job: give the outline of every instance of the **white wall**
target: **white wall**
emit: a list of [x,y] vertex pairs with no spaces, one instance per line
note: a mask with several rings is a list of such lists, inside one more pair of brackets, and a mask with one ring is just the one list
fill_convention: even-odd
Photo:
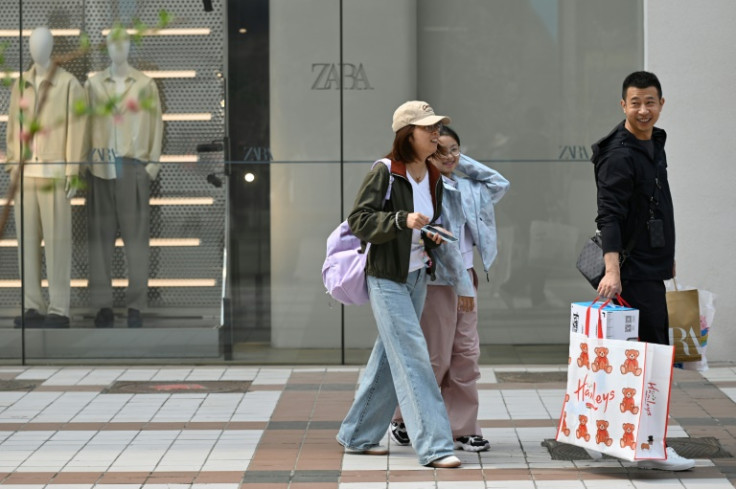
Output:
[[707,5],[689,0],[649,0],[645,6],[646,69],[657,74],[661,81],[666,102],[658,125],[668,132],[667,149],[670,181],[675,205],[677,233],[677,272],[681,282],[712,291],[718,295],[714,327],[709,338],[708,361],[733,361],[736,348],[736,330],[731,319],[736,315],[735,291],[736,267],[733,250],[736,230],[733,212],[736,207],[736,156],[734,141],[736,130],[736,59],[733,54],[736,38],[733,21],[736,17],[736,3],[731,0],[710,0]]

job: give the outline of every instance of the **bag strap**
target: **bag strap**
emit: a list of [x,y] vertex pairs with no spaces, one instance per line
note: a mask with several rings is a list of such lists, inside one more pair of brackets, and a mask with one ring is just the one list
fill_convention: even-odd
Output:
[[[384,198],[383,204],[384,209],[386,202],[390,200],[392,187],[394,181],[394,177],[391,171],[391,160],[387,158],[383,158],[375,161],[371,166],[371,170],[380,163],[383,163],[387,168],[389,172],[389,181],[387,189]],[[361,246],[360,253],[364,253],[367,249],[368,243],[361,240]]]
[[[621,268],[633,249],[637,241],[642,229],[642,226],[636,225],[633,233],[626,246],[621,252],[619,260],[619,268]],[[657,165],[655,179],[655,184],[651,195],[648,200],[649,212],[649,219],[653,219],[655,206],[658,206],[658,202],[655,197],[657,189],[660,187],[659,178],[659,165]],[[596,230],[596,236],[600,238],[600,230]],[[596,172],[596,187],[598,184]],[[600,242],[602,249],[602,238]],[[638,211],[636,215],[641,215]]]
[[386,193],[384,199],[386,201],[390,200],[391,191],[394,180],[394,176],[391,172],[391,160],[387,158],[383,158],[376,161],[372,164],[371,169],[372,169],[379,163],[383,163],[387,168],[389,172],[389,182]]
[[627,307],[632,308],[632,307],[620,294],[616,294],[616,299],[620,305]]
[[[607,299],[606,301],[602,303],[598,309],[598,317],[596,329],[596,335],[599,339],[603,339],[603,331],[601,317],[601,310],[603,309],[610,303],[611,299]],[[593,306],[600,298],[600,296],[597,296],[594,301],[590,304],[586,310],[586,315],[584,333],[586,337],[589,337],[590,321],[590,312]]]

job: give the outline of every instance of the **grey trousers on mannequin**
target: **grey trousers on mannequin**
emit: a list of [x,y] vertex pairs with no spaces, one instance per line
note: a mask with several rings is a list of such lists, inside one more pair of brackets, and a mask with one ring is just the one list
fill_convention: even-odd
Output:
[[[23,231],[24,255],[24,295],[25,309],[36,309],[42,314],[56,314],[69,317],[72,244],[72,231],[71,206],[66,195],[64,178],[58,179],[35,177],[23,177],[23,203],[24,225]],[[49,299],[48,308],[42,293],[41,246],[42,238],[45,245],[46,270],[49,286]],[[20,205],[14,205],[16,228],[20,240]]]
[[134,159],[124,158],[117,161],[117,179],[106,180],[89,174],[88,199],[87,203],[88,213],[89,286],[91,305],[97,308],[113,308],[112,266],[116,235],[118,227],[123,241],[128,274],[128,286],[126,292],[126,301],[129,308],[143,310],[147,303],[147,289],[149,269],[150,178],[145,169],[145,163]]

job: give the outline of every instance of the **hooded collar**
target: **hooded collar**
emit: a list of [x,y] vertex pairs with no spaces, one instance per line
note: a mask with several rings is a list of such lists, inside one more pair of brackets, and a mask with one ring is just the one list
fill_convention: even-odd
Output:
[[[616,125],[611,132],[592,145],[592,149],[593,153],[590,160],[595,163],[600,159],[601,153],[610,148],[621,146],[635,149],[639,151],[644,151],[641,145],[633,134],[625,128],[625,120]],[[665,130],[654,126],[651,140],[658,146],[663,147],[666,141],[667,136]]]

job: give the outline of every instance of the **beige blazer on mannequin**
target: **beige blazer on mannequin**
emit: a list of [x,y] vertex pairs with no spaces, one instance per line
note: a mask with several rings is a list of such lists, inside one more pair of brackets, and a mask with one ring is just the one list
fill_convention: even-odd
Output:
[[[162,111],[158,89],[154,80],[134,68],[129,68],[122,99],[121,106],[125,108],[129,99],[136,101],[140,98],[152,100],[154,106],[150,109],[141,109],[136,112],[126,111],[122,118],[116,121],[112,115],[96,120],[94,130],[90,131],[91,135],[90,148],[90,159],[94,164],[90,168],[93,175],[105,179],[113,179],[117,177],[116,170],[110,150],[114,150],[115,157],[127,157],[146,162],[151,179],[155,178],[159,170],[163,135]],[[117,96],[115,82],[109,68],[88,79],[85,86],[91,106],[94,107],[105,103],[110,99]],[[108,162],[111,164],[98,164],[101,162]]]
[[[74,103],[79,100],[86,100],[86,95],[81,85],[74,76],[62,68],[57,66],[53,78],[41,82],[48,86],[47,98],[42,112],[38,117],[44,133],[37,135],[33,144],[34,149],[32,159],[27,161],[24,170],[24,176],[29,177],[58,178],[79,174],[79,163],[86,161],[86,117],[78,116],[74,114]],[[19,119],[21,96],[20,87],[23,83],[23,97],[29,106],[25,113],[28,121],[35,119],[40,96],[33,84],[36,74],[35,64],[29,71],[24,72],[12,88],[7,129],[7,153],[8,171],[21,159],[21,140]],[[33,164],[36,163],[65,163],[65,165],[55,164]]]

